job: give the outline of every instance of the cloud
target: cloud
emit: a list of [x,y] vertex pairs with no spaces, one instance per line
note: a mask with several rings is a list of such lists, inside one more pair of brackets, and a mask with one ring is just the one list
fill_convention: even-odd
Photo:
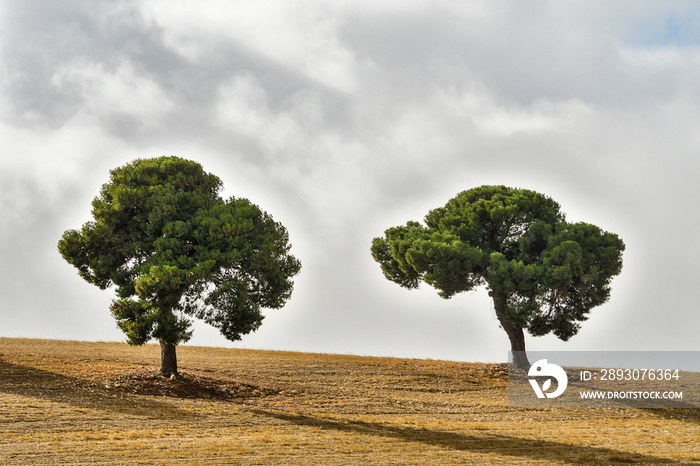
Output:
[[162,88],[157,83],[145,76],[137,74],[130,62],[121,63],[114,69],[107,69],[101,64],[91,63],[71,62],[57,67],[51,78],[51,84],[63,95],[72,94],[74,99],[80,102],[78,113],[90,119],[94,118],[110,120],[133,120],[136,125],[146,130],[157,129],[174,106]]
[[174,5],[170,2],[159,0],[150,0],[142,5],[145,16],[163,28],[168,46],[194,62],[201,63],[224,41],[236,45],[244,44],[249,51],[298,71],[311,80],[340,91],[350,91],[355,87],[353,54],[335,36],[336,16],[330,14],[324,4],[315,2],[275,2],[237,3],[233,8],[228,1],[208,0],[194,4],[181,3]]
[[218,124],[224,131],[230,131],[259,140],[267,151],[276,152],[294,146],[298,146],[301,129],[298,123],[286,112],[275,113],[269,106],[267,94],[253,75],[249,73],[237,76],[221,86],[217,107]]
[[553,101],[545,99],[536,100],[526,107],[515,105],[505,105],[499,104],[491,91],[484,86],[473,85],[463,89],[457,90],[453,89],[444,91],[443,98],[447,107],[451,108],[457,117],[466,118],[472,121],[479,130],[485,133],[500,136],[508,136],[519,132],[533,133],[556,130],[563,125],[572,123],[578,115],[587,113],[593,110],[578,98],[566,101]]
[[[224,181],[226,195],[248,197],[288,227],[296,253],[305,264],[294,296],[284,311],[272,312],[259,333],[247,340],[258,347],[472,358],[500,359],[506,346],[485,293],[442,301],[429,288],[413,293],[386,282],[368,254],[369,242],[386,228],[420,218],[462,190],[484,184],[508,184],[542,191],[558,200],[571,220],[590,222],[619,233],[628,244],[623,273],[613,285],[613,302],[593,314],[580,339],[571,340],[564,349],[591,347],[610,337],[623,321],[638,321],[638,333],[614,339],[618,345],[641,349],[656,332],[661,307],[669,330],[688,317],[694,299],[682,287],[700,278],[690,259],[698,257],[692,238],[699,225],[686,206],[700,195],[696,177],[700,127],[697,47],[686,25],[681,36],[670,34],[666,19],[673,15],[697,18],[697,8],[686,2],[512,2],[447,2],[295,1],[167,3],[161,0],[131,1],[56,2],[35,0],[0,4],[0,212],[8,221],[0,232],[5,267],[3,277],[13,276],[13,285],[1,285],[2,308],[22,306],[29,316],[14,327],[38,330],[51,301],[16,284],[36,278],[47,294],[60,295],[66,314],[78,317],[105,307],[93,335],[116,335],[104,303],[108,294],[90,294],[74,272],[55,255],[55,243],[64,229],[77,227],[89,218],[90,201],[113,168],[136,158],[173,154],[197,160]],[[692,336],[684,324],[667,346]],[[557,345],[556,339],[531,339],[533,345]],[[445,332],[444,342],[425,330]],[[55,334],[77,334],[64,327]],[[51,272],[67,277],[54,281]]]

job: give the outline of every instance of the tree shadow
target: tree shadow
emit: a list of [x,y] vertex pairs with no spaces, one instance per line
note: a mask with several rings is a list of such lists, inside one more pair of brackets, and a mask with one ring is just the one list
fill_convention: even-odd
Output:
[[700,409],[696,408],[643,408],[644,411],[650,412],[661,418],[676,420],[688,423],[700,424]]
[[198,417],[193,413],[179,409],[166,403],[138,398],[118,391],[108,389],[103,385],[83,379],[64,375],[36,368],[0,361],[0,393],[4,393],[25,396],[60,403],[68,404],[76,407],[135,416],[153,418],[171,418]]
[[534,460],[564,460],[568,462],[592,464],[640,463],[647,464],[683,464],[685,463],[655,456],[628,452],[607,448],[580,446],[553,441],[531,439],[505,435],[470,435],[452,432],[408,427],[400,427],[380,423],[348,420],[340,421],[325,419],[303,414],[295,414],[257,409],[252,411],[257,414],[274,418],[302,426],[308,426],[331,430],[397,439],[406,442],[413,442],[460,451],[470,451],[482,453],[496,453],[500,455],[522,458],[528,457]]
[[[661,417],[693,423],[700,423],[700,401],[697,388],[700,384],[700,373],[681,372],[684,384],[668,385],[670,381],[661,379],[651,380],[632,380],[584,381],[578,380],[579,371],[587,370],[587,368],[574,368],[564,367],[569,381],[565,394],[557,398],[535,398],[530,385],[530,377],[524,371],[509,369],[508,388],[508,396],[509,406],[527,409],[635,409],[651,412]],[[685,395],[684,399],[663,398],[653,395],[664,392],[681,392],[681,396]],[[612,392],[620,398],[599,397],[582,397],[585,392],[601,395]],[[555,380],[554,387],[558,386]],[[641,397],[646,392],[645,398]]]

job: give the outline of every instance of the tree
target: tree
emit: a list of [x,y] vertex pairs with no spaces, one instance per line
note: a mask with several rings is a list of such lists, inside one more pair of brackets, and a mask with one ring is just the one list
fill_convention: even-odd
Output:
[[161,347],[161,375],[177,375],[176,345],[192,337],[191,318],[197,318],[219,329],[226,338],[233,341],[259,328],[263,319],[261,308],[281,308],[291,295],[293,287],[292,277],[299,273],[302,264],[290,253],[288,234],[285,228],[248,200],[234,197],[224,201],[218,194],[222,187],[221,179],[205,172],[200,164],[176,157],[162,157],[153,159],[140,159],[111,171],[109,180],[92,203],[93,220],[84,224],[80,230],[67,230],[58,243],[59,252],[68,262],[76,267],[81,277],[102,289],[115,286],[117,297],[110,306],[111,313],[130,344],[140,345],[157,338]]
[[526,369],[529,365],[525,351],[524,329],[534,336],[541,336],[552,332],[564,342],[576,334],[592,308],[605,302],[609,299],[611,278],[621,272],[624,243],[615,235],[587,223],[567,223],[556,201],[534,191],[497,186],[483,186],[460,193],[444,206],[430,211],[425,218],[425,226],[415,221],[386,230],[385,236],[373,239],[371,250],[373,258],[379,263],[386,278],[408,289],[417,288],[422,281],[435,288],[440,296],[447,299],[460,292],[469,291],[486,284],[498,320],[508,336],[517,366]]

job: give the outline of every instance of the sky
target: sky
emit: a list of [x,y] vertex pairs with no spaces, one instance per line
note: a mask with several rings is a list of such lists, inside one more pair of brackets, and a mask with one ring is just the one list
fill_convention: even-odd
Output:
[[391,227],[419,220],[463,190],[492,183],[534,190],[556,199],[570,222],[586,221],[619,235],[626,244],[622,273],[612,280],[611,300],[593,310],[577,335],[565,343],[552,336],[526,338],[527,349],[566,351],[615,350],[700,351],[697,287],[700,281],[697,203],[700,197],[700,4],[690,1],[518,1],[338,0],[230,1],[0,0],[0,336],[83,340],[126,341],[107,310],[115,292],[88,285],[58,254],[56,244],[63,232],[90,220],[90,204],[112,169],[136,159],[173,155],[196,161],[224,182],[224,196],[248,197],[289,229],[293,254],[303,262],[292,297],[283,309],[266,311],[262,327],[239,342],[228,342],[215,329],[196,322],[192,345],[492,362],[506,362],[509,345],[485,288],[444,300],[428,285],[409,291],[385,279],[370,254],[370,241]]

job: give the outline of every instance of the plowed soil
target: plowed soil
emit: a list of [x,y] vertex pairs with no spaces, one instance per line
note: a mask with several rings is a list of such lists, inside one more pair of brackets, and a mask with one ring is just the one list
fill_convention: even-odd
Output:
[[581,409],[535,410],[507,408],[507,369],[505,365],[179,346],[180,379],[158,377],[159,346],[132,347],[121,343],[85,342],[0,338],[0,464],[403,464],[700,464],[700,410]]

